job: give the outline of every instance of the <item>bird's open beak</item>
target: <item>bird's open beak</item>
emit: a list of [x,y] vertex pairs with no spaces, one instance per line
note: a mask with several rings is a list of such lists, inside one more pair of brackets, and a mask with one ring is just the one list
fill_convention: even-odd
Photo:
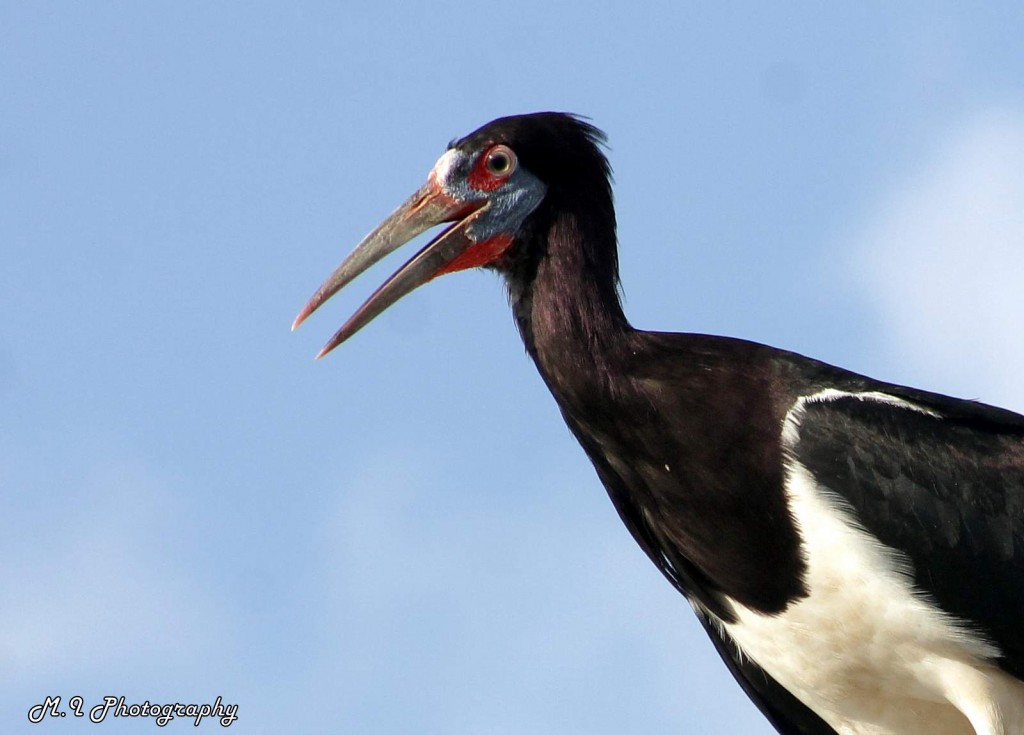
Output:
[[427,183],[362,240],[345,260],[320,287],[295,319],[291,329],[296,328],[311,314],[332,296],[359,275],[381,259],[418,235],[436,225],[446,222],[454,223],[432,240],[378,288],[318,353],[317,358],[322,357],[351,336],[402,297],[446,270],[459,256],[476,243],[468,229],[487,208],[487,199],[467,202],[457,200],[446,193],[432,174]]

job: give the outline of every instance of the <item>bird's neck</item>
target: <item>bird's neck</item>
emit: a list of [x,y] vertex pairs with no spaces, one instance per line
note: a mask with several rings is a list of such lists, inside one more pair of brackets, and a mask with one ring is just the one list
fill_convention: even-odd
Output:
[[608,222],[594,217],[592,211],[585,217],[567,210],[553,218],[546,230],[535,235],[540,240],[530,250],[538,255],[530,262],[522,265],[520,272],[509,276],[510,298],[515,318],[528,352],[559,401],[572,401],[573,394],[592,391],[603,385],[626,349],[634,332],[623,314],[618,291],[614,214]]

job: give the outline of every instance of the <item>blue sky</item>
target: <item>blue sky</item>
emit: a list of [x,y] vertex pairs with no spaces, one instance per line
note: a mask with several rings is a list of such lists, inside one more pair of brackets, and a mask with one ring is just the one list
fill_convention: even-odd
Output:
[[582,112],[608,133],[615,173],[626,312],[638,327],[730,334],[785,347],[883,378],[1024,409],[1024,294],[1024,11],[1018,2],[863,4],[656,3],[640,8],[526,1],[517,3],[0,3],[0,416],[0,728],[5,732],[148,732],[154,721],[110,720],[97,727],[75,717],[30,726],[25,713],[48,695],[81,695],[88,707],[110,694],[135,702],[237,702],[236,732],[471,734],[674,732],[769,733],[721,665],[687,607],[636,549],[521,348],[497,277],[487,273],[457,273],[414,293],[322,362],[311,357],[390,268],[367,275],[292,334],[287,327],[312,291],[366,232],[419,185],[448,141],[499,115],[548,109]]

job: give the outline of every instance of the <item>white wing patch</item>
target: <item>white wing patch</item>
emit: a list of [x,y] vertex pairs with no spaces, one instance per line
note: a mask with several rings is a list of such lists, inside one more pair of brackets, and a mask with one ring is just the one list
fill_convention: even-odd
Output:
[[799,436],[799,425],[802,420],[808,404],[815,403],[823,403],[848,398],[864,401],[872,401],[881,403],[937,418],[941,418],[941,414],[896,396],[878,391],[850,392],[827,388],[809,396],[800,397],[786,415],[783,424],[783,442],[788,447],[796,446]]
[[[776,615],[763,615],[732,601],[739,620],[721,624],[740,650],[843,735],[1011,735],[1024,733],[1024,685],[990,663],[999,652],[967,625],[940,610],[934,602],[914,588],[909,558],[882,544],[856,521],[851,510],[840,497],[815,482],[812,474],[788,453],[786,499],[801,536],[808,596]],[[878,392],[850,393],[829,389],[797,401],[786,416],[782,437],[787,450],[799,443],[800,424],[808,404],[848,398],[876,401],[935,416],[933,412],[894,396]]]

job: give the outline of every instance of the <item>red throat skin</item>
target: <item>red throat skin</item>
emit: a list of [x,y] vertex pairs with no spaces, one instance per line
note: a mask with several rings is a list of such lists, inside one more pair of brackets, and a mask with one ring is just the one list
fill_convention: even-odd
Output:
[[432,278],[462,270],[484,266],[497,260],[506,252],[511,245],[513,240],[512,235],[500,234],[489,239],[471,246],[446,265],[433,274]]

